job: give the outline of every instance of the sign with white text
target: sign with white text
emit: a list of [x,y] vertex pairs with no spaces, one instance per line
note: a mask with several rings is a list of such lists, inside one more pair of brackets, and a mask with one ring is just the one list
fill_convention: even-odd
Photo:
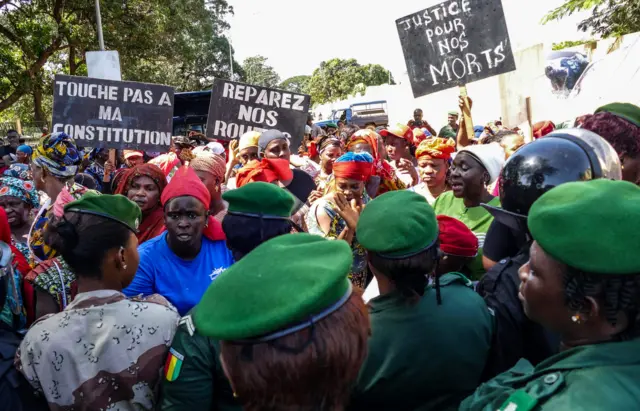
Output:
[[55,77],[52,132],[64,132],[76,140],[76,144],[81,147],[98,147],[118,149],[134,149],[167,152],[171,144],[174,94],[174,89],[169,86],[134,82],[126,82],[74,76],[58,75]]
[[449,0],[396,20],[396,24],[403,50],[414,97],[418,97],[511,71],[516,69],[501,0]]
[[213,84],[206,132],[208,138],[229,140],[237,138],[246,132],[254,130],[261,132],[268,129],[276,129],[282,132],[289,138],[292,149],[295,152],[302,139],[307,121],[310,102],[310,96],[286,91],[278,90],[221,79],[216,79]]

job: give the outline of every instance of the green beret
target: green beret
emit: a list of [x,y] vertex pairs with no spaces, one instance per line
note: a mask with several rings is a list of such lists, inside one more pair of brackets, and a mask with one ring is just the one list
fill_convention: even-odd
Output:
[[289,218],[295,202],[293,196],[287,191],[274,184],[262,182],[254,182],[245,185],[237,189],[231,190],[223,194],[222,198],[228,202],[228,214],[248,214],[251,216],[257,216],[261,214],[266,217],[276,217]]
[[449,110],[448,115],[456,116],[460,116],[459,115],[458,111],[450,111]]
[[438,238],[438,225],[434,211],[423,196],[411,191],[402,190],[389,192],[378,197],[366,205],[360,216],[356,231],[357,238],[362,247],[385,257],[395,258],[412,256],[432,246]]
[[204,294],[193,315],[196,328],[203,335],[222,340],[244,340],[251,339],[256,342],[264,342],[287,335],[309,326],[337,309],[345,303],[351,294],[351,283],[348,276],[353,260],[351,248],[347,242],[326,240],[322,237],[301,233],[278,236],[262,244],[217,277]]
[[586,182],[574,182],[562,184],[542,195],[531,207],[528,218],[528,225],[530,233],[544,251],[555,259],[571,267],[587,272],[599,274],[633,274],[640,273],[640,261],[635,253],[640,249],[640,236],[636,235],[640,227],[640,188],[629,182],[598,179]]
[[64,211],[95,215],[110,219],[126,226],[133,231],[136,232],[141,221],[142,215],[141,211],[138,205],[122,195],[102,195],[92,191],[88,191],[78,200],[71,202],[64,206]]
[[634,105],[629,103],[612,103],[601,107],[597,109],[595,113],[606,112],[610,113],[616,116],[624,119],[630,122],[636,126],[640,128],[640,107]]

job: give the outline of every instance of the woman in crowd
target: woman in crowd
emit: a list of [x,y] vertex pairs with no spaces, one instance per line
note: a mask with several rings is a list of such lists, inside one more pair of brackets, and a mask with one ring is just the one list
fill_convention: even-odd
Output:
[[381,135],[385,140],[386,149],[389,157],[391,166],[395,169],[396,173],[406,187],[410,187],[419,183],[419,175],[413,163],[413,158],[411,157],[410,148],[413,141],[413,132],[409,127],[399,124],[394,127],[389,127],[381,131]]
[[[220,360],[236,397],[246,411],[256,411],[270,409],[333,411],[345,409],[354,383],[367,353],[367,340],[369,333],[368,315],[359,291],[355,290],[347,278],[352,262],[351,251],[343,241],[328,241],[319,237],[306,234],[287,234],[270,240],[258,247],[220,276],[207,291],[194,314],[194,325],[203,335],[220,340]],[[227,296],[242,293],[252,305]]]
[[611,144],[620,157],[623,168],[623,179],[640,186],[640,107],[627,103],[612,103],[599,108],[594,114],[585,116],[582,128],[592,131],[601,136]]
[[[202,335],[193,325],[193,313],[199,310],[199,303],[178,327],[171,349],[183,357],[179,373],[175,375],[167,373],[163,384],[161,407],[162,411],[232,410],[241,409],[223,372],[220,363],[220,341]],[[271,239],[291,232],[292,225],[289,218],[294,204],[294,196],[274,184],[255,182],[225,193],[222,198],[229,203],[228,212],[224,219],[222,226],[227,238],[227,245],[233,254],[235,261],[239,261],[261,244]]]
[[16,162],[20,164],[29,164],[31,156],[33,152],[33,150],[30,146],[26,145],[21,145],[17,147],[16,152],[16,158],[17,158]]
[[40,206],[40,201],[38,192],[35,187],[34,183],[30,181],[24,181],[17,178],[9,177],[0,177],[0,207],[4,208],[11,228],[11,242],[25,257],[29,257],[28,235],[33,221],[32,211]]
[[353,264],[350,277],[354,285],[364,289],[368,283],[365,254],[356,237],[356,227],[360,212],[370,199],[365,190],[365,183],[371,175],[373,159],[368,153],[357,154],[348,152],[336,160],[333,167],[333,172],[335,180],[335,188],[331,189],[323,198],[315,202],[311,207],[306,219],[306,223],[310,234],[320,235],[326,238],[344,240],[350,244],[353,252]]
[[31,172],[31,168],[29,164],[18,163],[14,163],[9,166],[10,167],[1,174],[4,176],[18,178],[22,180],[28,180],[33,181],[32,173]]
[[45,235],[46,241],[59,251],[77,275],[78,294],[64,311],[36,322],[26,335],[16,356],[16,366],[36,391],[45,397],[51,409],[154,409],[160,373],[180,316],[163,297],[155,295],[146,300],[129,300],[120,291],[132,281],[139,261],[135,232],[142,213],[138,206],[121,195],[101,195],[92,193],[64,207],[64,217],[50,224]]
[[170,182],[173,176],[183,164],[196,158],[192,151],[194,147],[190,139],[184,136],[175,136],[172,140],[172,147],[169,153],[160,155],[147,162],[157,166],[162,170],[166,177],[168,182]]
[[102,192],[104,187],[108,185],[112,178],[115,171],[115,165],[109,161],[109,153],[108,149],[100,148],[94,148],[88,155],[89,166],[83,171],[93,177],[97,185],[96,190]]
[[137,150],[123,150],[123,155],[125,163],[127,168],[132,168],[138,165],[144,164],[144,152]]
[[385,160],[386,152],[384,147],[376,132],[368,129],[364,129],[356,132],[348,141],[346,147],[347,151],[358,153],[365,152],[369,153],[374,159],[372,176],[367,185],[367,191],[371,198],[389,191],[401,190],[406,188],[405,184],[400,180],[396,173],[394,168]]
[[[371,201],[363,211],[357,225],[358,238],[367,252],[368,263],[379,285],[380,295],[368,302],[372,331],[368,341],[369,353],[360,373],[349,410],[455,410],[460,402],[476,388],[480,382],[490,350],[493,333],[493,320],[482,298],[476,294],[470,281],[458,272],[436,276],[435,271],[439,257],[438,224],[433,209],[421,195],[408,191],[397,191],[385,194]],[[390,210],[403,218],[389,218]],[[433,285],[428,284],[431,277]]]
[[450,188],[447,182],[447,176],[450,164],[451,155],[455,150],[455,142],[453,139],[431,138],[420,143],[416,151],[416,158],[418,162],[418,169],[421,179],[421,183],[409,189],[426,198],[430,205],[433,205],[439,196]]
[[340,139],[330,136],[323,136],[318,141],[318,151],[320,158],[320,163],[321,169],[320,173],[315,180],[317,191],[323,195],[333,174],[333,165],[336,159],[340,157],[343,153],[343,145]]
[[640,261],[636,255],[640,242],[636,233],[639,228],[640,214],[637,204],[640,200],[640,190],[629,182],[599,179],[585,182],[573,182],[562,184],[542,195],[531,207],[528,217],[528,228],[534,241],[530,249],[530,260],[518,271],[521,282],[519,296],[527,317],[561,336],[561,352],[534,366],[523,358],[510,370],[482,385],[460,405],[462,411],[498,409],[507,410],[534,409],[542,411],[555,410],[634,410],[640,408],[640,398],[637,381],[640,370]]
[[128,296],[160,294],[169,300],[178,310],[181,315],[185,315],[193,306],[197,304],[208,286],[216,277],[233,263],[233,259],[225,244],[225,237],[220,224],[216,219],[208,215],[208,209],[211,202],[209,192],[191,168],[182,167],[174,176],[161,195],[167,232],[143,244],[140,248],[140,265],[133,281],[123,292]]
[[19,249],[12,245],[12,235],[6,211],[0,206],[0,241],[9,245],[12,253],[10,274],[13,274],[13,278],[8,280],[5,284],[13,284],[7,291],[4,304],[0,309],[0,321],[4,322],[10,329],[16,332],[23,331],[34,319],[34,312],[33,289],[30,284],[24,281],[24,277],[31,269],[25,257]]
[[139,206],[142,212],[142,219],[137,232],[137,238],[140,245],[158,236],[165,231],[164,222],[164,213],[161,204],[161,196],[167,185],[166,178],[163,173],[157,166],[150,164],[141,164],[127,170],[125,174],[120,181],[115,193],[124,195]]
[[226,168],[226,163],[223,157],[212,153],[204,152],[197,154],[195,159],[190,162],[189,167],[193,169],[202,182],[208,190],[211,197],[211,202],[209,206],[209,215],[213,216],[221,223],[223,219],[227,208],[225,202],[222,200],[223,186]]
[[491,215],[481,204],[500,206],[499,198],[493,196],[487,191],[489,186],[496,180],[505,161],[503,149],[496,143],[486,145],[475,145],[464,148],[458,152],[451,167],[449,183],[452,190],[439,196],[434,204],[434,208],[437,215],[446,215],[457,219],[465,223],[478,238],[480,250],[475,260],[467,267],[469,275],[476,281],[485,273],[482,263],[482,252],[485,236],[493,219]]
[[[81,161],[81,157],[72,139],[64,133],[54,133],[41,139],[34,151],[31,165],[35,186],[37,190],[46,194],[48,199],[40,209],[35,218],[29,234],[29,241],[30,255],[38,264],[55,256],[55,249],[51,248],[44,240],[43,234],[48,222],[53,216],[56,201],[63,205],[82,196],[87,190],[83,187],[74,183],[73,179],[77,172]],[[60,206],[57,210],[61,213]]]

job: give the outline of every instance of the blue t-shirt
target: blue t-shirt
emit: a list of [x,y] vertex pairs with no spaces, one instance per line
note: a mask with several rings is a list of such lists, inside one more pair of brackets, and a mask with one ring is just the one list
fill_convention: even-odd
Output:
[[234,263],[231,252],[227,249],[225,241],[212,241],[203,237],[201,251],[194,260],[186,261],[180,258],[170,250],[166,239],[167,233],[164,234],[146,242],[139,247],[140,263],[133,281],[123,292],[126,296],[149,295],[156,293],[162,295],[174,305],[181,315],[186,315],[188,311],[198,303],[212,281],[222,272]]

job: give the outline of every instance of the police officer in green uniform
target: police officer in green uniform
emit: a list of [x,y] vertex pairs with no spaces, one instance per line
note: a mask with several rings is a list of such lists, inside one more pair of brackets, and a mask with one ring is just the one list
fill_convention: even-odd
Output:
[[[219,359],[220,348],[219,341],[203,336],[195,326],[192,318],[193,312],[197,310],[197,305],[189,314],[182,318],[174,338],[166,364],[161,396],[161,410],[166,411],[211,411],[242,410],[237,402],[221,367]],[[223,198],[229,205],[227,214],[224,219],[222,225],[227,237],[227,244],[237,262],[263,242],[291,231],[290,213],[294,205],[294,199],[292,195],[276,185],[260,182],[255,182],[223,194]],[[234,297],[243,300],[242,294]]]
[[351,248],[346,241],[331,241],[318,236],[301,233],[283,235],[265,242],[217,278],[208,289],[193,316],[196,326],[203,334],[220,340],[220,360],[238,399],[246,411],[285,410],[343,411],[349,399],[351,390],[367,352],[367,341],[370,325],[367,311],[359,291],[351,283],[348,277],[353,260]]
[[[372,334],[369,340],[369,354],[361,370],[349,410],[455,410],[466,396],[473,392],[480,382],[492,341],[493,323],[491,314],[481,297],[475,293],[470,280],[460,273],[448,273],[438,277],[434,275],[439,257],[438,224],[433,209],[421,195],[408,191],[393,191],[385,194],[370,202],[362,212],[357,225],[357,237],[367,251],[369,267],[377,279],[381,295],[369,301]],[[388,210],[393,210],[396,216],[390,217]],[[429,278],[433,278],[433,284],[429,284]]]
[[640,315],[640,260],[637,255],[640,244],[640,188],[629,182],[600,179],[586,182],[574,182],[563,184],[542,195],[531,207],[528,217],[528,228],[534,240],[530,252],[530,261],[520,268],[520,298],[528,317],[560,335],[562,343],[561,352],[534,366],[522,359],[510,370],[482,385],[461,404],[460,411],[470,411],[626,410],[640,410]]

